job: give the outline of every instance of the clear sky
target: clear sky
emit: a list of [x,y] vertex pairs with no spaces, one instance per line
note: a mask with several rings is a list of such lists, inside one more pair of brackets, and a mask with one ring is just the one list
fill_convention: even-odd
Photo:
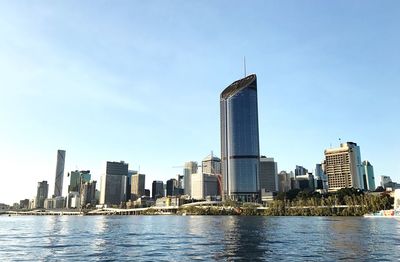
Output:
[[[199,161],[212,151],[220,156],[219,93],[233,81],[243,76],[243,56],[246,56],[248,73],[256,73],[258,77],[260,148],[262,154],[276,158],[279,170],[293,170],[297,164],[312,170],[324,157],[324,149],[338,145],[338,138],[360,144],[362,158],[370,160],[374,167],[377,185],[381,175],[388,175],[400,183],[400,30],[400,3],[396,1],[181,1],[0,1],[0,202],[11,204],[21,199],[34,197],[38,181],[47,180],[50,185],[49,194],[53,194],[57,149],[66,149],[66,172],[77,169],[90,169],[95,180],[105,171],[105,161],[125,160],[130,168],[146,174],[146,187],[150,188],[152,180],[166,180],[182,172],[182,168],[171,168],[190,160]],[[64,195],[69,180],[64,178]]]

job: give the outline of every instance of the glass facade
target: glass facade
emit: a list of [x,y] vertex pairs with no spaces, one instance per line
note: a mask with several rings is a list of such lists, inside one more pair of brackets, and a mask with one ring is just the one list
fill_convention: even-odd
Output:
[[224,196],[233,200],[246,201],[258,201],[260,188],[259,187],[259,143],[258,120],[257,89],[256,75],[251,75],[233,83],[224,90],[221,94],[220,104],[221,108],[221,141],[222,165]]
[[376,188],[375,183],[374,172],[373,167],[369,161],[363,161],[362,166],[363,164],[363,171],[364,188],[365,190],[374,191]]
[[75,170],[77,171],[71,171],[70,175],[69,173],[70,179],[70,183],[68,189],[68,193],[73,192],[80,192],[81,190],[81,185],[82,185],[87,182],[90,182],[91,178],[91,175],[89,170],[85,171],[81,171]]

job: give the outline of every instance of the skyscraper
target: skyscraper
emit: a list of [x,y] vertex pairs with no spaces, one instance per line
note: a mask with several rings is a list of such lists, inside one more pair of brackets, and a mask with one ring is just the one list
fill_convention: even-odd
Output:
[[145,175],[143,174],[133,174],[131,178],[131,198],[135,200],[136,199],[141,197],[145,195]]
[[127,176],[123,175],[115,175],[103,174],[100,178],[100,201],[99,201],[101,205],[118,205],[126,201],[126,190]]
[[37,192],[35,202],[35,208],[44,208],[44,202],[46,198],[47,200],[48,194],[48,185],[47,181],[41,181],[43,182],[38,182],[37,188]]
[[327,178],[323,170],[323,165],[325,165],[323,161],[323,164],[316,164],[315,171],[315,178],[316,182],[315,187],[316,189],[321,190],[323,191],[328,189],[327,182]]
[[207,174],[211,174],[215,175],[217,174],[221,174],[221,159],[213,155],[213,153],[212,153],[206,157],[202,160],[202,173]]
[[307,175],[308,171],[307,169],[302,166],[296,165],[295,172],[295,177],[299,176],[303,176]]
[[138,171],[132,170],[128,170],[127,181],[127,186],[126,184],[127,190],[126,188],[127,195],[126,193],[127,202],[129,199],[130,201],[132,197],[131,195],[131,191],[132,185],[131,183],[132,179],[132,175],[138,174]]
[[128,164],[123,161],[119,162],[109,162],[109,160],[106,164],[106,174],[101,175],[100,184],[100,204],[113,205],[117,205],[121,203],[126,201],[127,189]]
[[258,119],[257,90],[257,84],[256,75],[252,74],[231,84],[222,92],[220,97],[221,119],[221,145],[224,198],[241,201],[259,201],[260,186],[259,181],[259,142]]
[[191,180],[192,174],[198,173],[197,172],[198,166],[197,162],[193,161],[191,161],[185,163],[183,172],[184,174],[184,194],[189,195],[191,195]]
[[178,181],[176,179],[172,178],[172,179],[167,180],[166,185],[166,196],[173,196],[177,195],[177,190],[176,190],[178,187]]
[[97,205],[96,204],[96,195],[95,197],[96,191],[96,181],[91,181],[89,182],[87,181],[82,183],[81,191],[80,196],[81,206],[85,206],[89,204],[93,206]]
[[260,180],[260,188],[265,190],[268,191],[274,192],[278,191],[278,179],[277,166],[277,162],[274,161],[274,158],[268,158],[264,156],[263,155],[260,159],[260,170],[259,174]]
[[364,187],[366,190],[373,191],[376,189],[375,182],[374,174],[374,170],[372,164],[367,160],[366,160],[362,162],[363,168],[363,177]]
[[128,174],[128,164],[123,161],[117,162],[115,162],[107,161],[106,166],[106,174],[113,175],[123,175],[127,176]]
[[215,175],[199,172],[196,174],[192,174],[192,198],[198,200],[205,199],[208,197],[216,197],[218,194],[218,177]]
[[364,188],[363,184],[360,148],[356,143],[350,142],[342,143],[339,148],[333,148],[325,150],[325,172],[328,178],[328,191],[336,191],[342,188],[355,188],[362,189]]
[[55,181],[54,196],[57,197],[62,196],[63,182],[64,173],[65,159],[65,150],[58,150],[57,155],[57,159],[56,174]]
[[181,189],[183,195],[184,193],[184,175],[177,174],[178,188]]
[[[222,197],[223,193],[222,177],[221,170],[221,159],[213,155],[212,151],[211,154],[206,157],[202,160],[202,173],[211,175],[216,176],[217,182],[218,182],[217,187],[217,195]],[[192,189],[193,191],[193,187],[192,185]]]
[[70,174],[68,174],[70,178],[70,183],[68,189],[68,193],[73,192],[80,192],[81,186],[83,184],[86,182],[88,182],[92,179],[91,178],[90,170],[83,171],[79,171],[77,170],[75,171],[71,171]]
[[153,181],[152,184],[152,197],[155,201],[158,197],[159,198],[164,196],[164,186],[163,181]]

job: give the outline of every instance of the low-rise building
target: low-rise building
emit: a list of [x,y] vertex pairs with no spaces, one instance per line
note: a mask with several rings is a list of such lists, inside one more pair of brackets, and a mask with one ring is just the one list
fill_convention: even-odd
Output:
[[152,198],[146,196],[138,198],[134,201],[131,201],[131,206],[136,207],[148,207],[153,206],[155,202]]
[[183,204],[183,199],[182,199],[179,197],[174,196],[170,197],[169,196],[165,197],[159,198],[156,200],[155,206],[158,207],[164,207],[175,206],[179,206]]
[[2,203],[0,203],[0,210],[9,210],[10,208],[10,206],[6,204]]
[[56,197],[50,198],[45,199],[44,204],[44,208],[47,209],[61,209],[65,207],[65,201],[64,197],[58,196],[60,197]]
[[261,192],[261,198],[263,205],[267,205],[275,200],[277,196],[277,194],[276,192],[268,191],[264,190],[266,189],[262,189]]

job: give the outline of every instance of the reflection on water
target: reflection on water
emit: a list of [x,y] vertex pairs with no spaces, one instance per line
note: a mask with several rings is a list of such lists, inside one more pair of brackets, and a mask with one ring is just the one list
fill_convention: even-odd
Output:
[[224,251],[217,258],[228,258],[236,260],[241,258],[245,258],[253,261],[263,257],[269,252],[268,246],[267,231],[265,228],[266,220],[262,221],[257,217],[243,217],[234,216],[226,218],[223,229],[224,242]]
[[349,218],[347,223],[341,223],[341,221],[334,220],[329,224],[330,228],[327,232],[332,232],[331,236],[331,241],[330,243],[334,249],[338,250],[338,253],[346,254],[346,259],[357,259],[357,254],[362,254],[364,244],[361,242],[365,239],[359,236],[362,231],[363,223],[357,219],[353,219]]
[[105,216],[101,216],[99,217],[95,217],[94,221],[93,222],[93,228],[94,238],[91,245],[90,245],[92,249],[95,253],[100,252],[106,245],[106,241],[104,238],[105,235],[107,235],[107,231],[108,227],[107,218],[109,218]]
[[290,260],[325,261],[348,260],[384,260],[391,261],[397,259],[400,240],[400,221],[392,219],[341,218],[325,217],[254,217],[220,216],[91,216],[84,217],[64,216],[30,216],[12,217],[0,216],[0,261],[25,260],[29,261],[46,260],[121,260],[170,261],[197,260],[205,261],[216,260],[228,261],[247,260],[251,261],[262,260]]

